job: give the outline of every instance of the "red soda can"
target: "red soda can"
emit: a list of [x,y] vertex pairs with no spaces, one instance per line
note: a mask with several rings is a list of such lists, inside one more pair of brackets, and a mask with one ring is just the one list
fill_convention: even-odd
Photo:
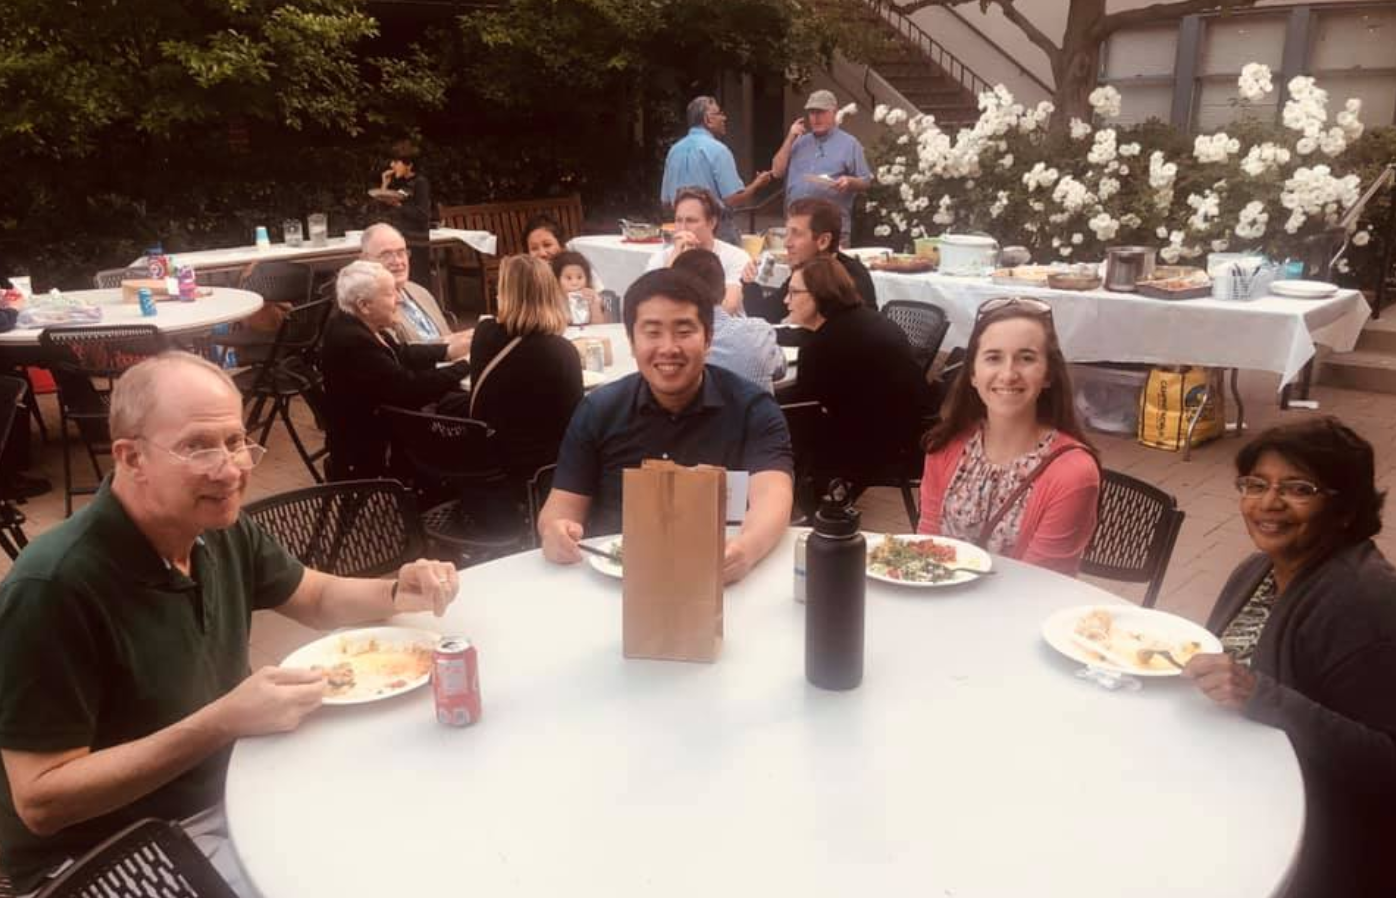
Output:
[[437,720],[443,724],[462,727],[479,721],[482,711],[477,650],[468,639],[457,637],[445,637],[438,645],[434,653],[432,679]]

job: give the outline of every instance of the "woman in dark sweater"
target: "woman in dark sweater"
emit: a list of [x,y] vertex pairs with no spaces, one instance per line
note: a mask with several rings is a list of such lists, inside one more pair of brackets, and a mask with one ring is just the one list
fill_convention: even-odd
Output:
[[1227,582],[1207,624],[1221,639],[1227,653],[1194,656],[1184,670],[1211,700],[1286,732],[1300,762],[1307,794],[1304,844],[1289,897],[1336,896],[1355,898],[1396,895],[1396,698],[1396,571],[1371,541],[1381,527],[1379,514],[1384,495],[1376,489],[1372,445],[1331,417],[1268,429],[1241,450],[1236,459],[1241,513],[1259,553],[1240,564]]
[[933,412],[931,391],[904,332],[894,322],[862,303],[851,277],[833,257],[816,256],[792,272],[786,299],[790,322],[813,331],[800,349],[794,394],[781,400],[817,400],[828,411],[821,434],[813,442],[811,463],[815,489],[820,491],[832,476],[849,480],[857,490],[888,472],[905,468],[913,479],[919,475],[921,458],[917,443],[926,418]]
[[[380,405],[418,410],[458,388],[468,371],[469,334],[457,334],[443,344],[398,344],[389,330],[397,320],[400,296],[391,273],[378,262],[355,261],[339,271],[335,291],[339,309],[327,322],[320,356],[324,376],[326,441],[330,454],[327,471],[331,481],[378,477],[388,473],[388,439],[385,424],[374,416]],[[454,364],[438,368],[439,361],[452,360]]]
[[561,336],[570,320],[566,297],[547,262],[522,254],[502,260],[498,288],[498,319],[483,319],[475,329],[471,361],[473,395],[470,416],[493,426],[505,468],[516,478],[530,476],[539,467],[553,463],[570,418],[583,393],[580,357],[574,345]]

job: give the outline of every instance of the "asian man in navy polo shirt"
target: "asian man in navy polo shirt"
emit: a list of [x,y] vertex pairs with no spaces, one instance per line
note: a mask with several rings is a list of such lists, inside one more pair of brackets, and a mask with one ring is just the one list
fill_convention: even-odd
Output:
[[713,309],[701,283],[686,272],[665,268],[645,274],[625,294],[624,321],[639,371],[590,393],[576,409],[562,444],[552,489],[538,520],[545,558],[568,565],[582,560],[578,545],[584,534],[619,533],[622,519],[622,472],[647,458],[668,459],[684,465],[710,464],[749,474],[748,507],[740,532],[727,541],[724,568],[725,582],[738,581],[776,546],[789,522],[792,503],[793,466],[791,444],[783,414],[771,395],[738,375],[704,363],[712,339]]

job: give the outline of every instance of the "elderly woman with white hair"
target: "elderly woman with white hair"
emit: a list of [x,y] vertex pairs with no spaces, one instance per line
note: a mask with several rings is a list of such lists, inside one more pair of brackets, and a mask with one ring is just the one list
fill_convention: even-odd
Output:
[[[327,472],[331,481],[378,477],[388,473],[388,441],[382,424],[373,415],[381,405],[420,409],[456,389],[469,373],[470,332],[457,334],[443,344],[400,344],[390,330],[398,320],[400,297],[393,276],[381,263],[360,260],[349,264],[339,272],[336,285],[337,310],[327,323],[320,355],[326,396],[325,421],[329,458]],[[454,364],[437,367],[444,360]]]

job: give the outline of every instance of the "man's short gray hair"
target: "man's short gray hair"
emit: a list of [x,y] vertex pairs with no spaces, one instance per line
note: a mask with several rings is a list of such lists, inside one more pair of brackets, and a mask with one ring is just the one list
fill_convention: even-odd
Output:
[[203,358],[184,351],[167,351],[139,363],[126,371],[117,381],[110,396],[109,415],[109,428],[112,439],[133,439],[141,435],[148,417],[158,404],[165,374],[179,368],[206,372],[224,384],[232,394],[240,396],[240,392],[230,376],[222,369]]
[[371,243],[384,236],[390,234],[406,242],[401,232],[391,224],[384,222],[379,222],[371,225],[362,233],[360,244],[361,256],[367,257],[367,251]]
[[381,263],[365,260],[357,260],[347,265],[339,271],[336,281],[336,298],[339,309],[350,314],[357,314],[357,307],[359,302],[372,299],[379,287],[379,280],[385,276],[391,278],[391,274]]
[[691,100],[687,107],[687,121],[689,127],[705,126],[706,115],[710,108],[718,105],[717,101],[713,96],[701,95]]

